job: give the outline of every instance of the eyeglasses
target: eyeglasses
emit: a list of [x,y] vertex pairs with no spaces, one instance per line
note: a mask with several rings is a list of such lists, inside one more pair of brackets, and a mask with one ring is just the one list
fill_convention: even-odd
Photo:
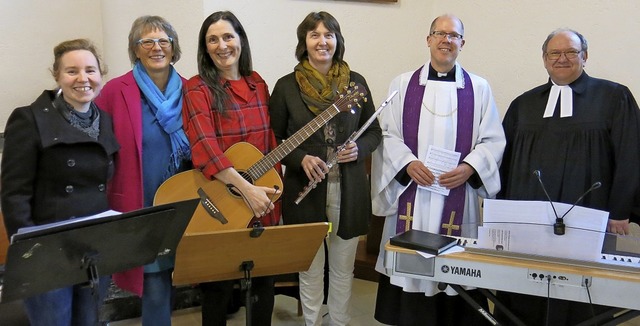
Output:
[[166,38],[159,38],[155,39],[149,38],[141,39],[136,42],[137,44],[141,45],[141,47],[148,50],[152,49],[155,45],[155,43],[158,43],[161,48],[167,48],[171,46],[172,44],[173,39],[170,37]]
[[566,59],[574,59],[578,57],[578,56],[582,51],[575,50],[571,50],[569,51],[557,51],[547,52],[546,55],[549,60],[558,60],[562,55],[563,54],[565,55]]
[[455,32],[451,32],[449,33],[441,31],[434,31],[430,33],[432,34],[431,35],[441,39],[446,37],[451,40],[459,40],[463,38],[463,36]]

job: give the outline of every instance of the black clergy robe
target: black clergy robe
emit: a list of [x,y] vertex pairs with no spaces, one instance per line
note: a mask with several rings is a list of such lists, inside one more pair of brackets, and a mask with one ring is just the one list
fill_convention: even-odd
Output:
[[523,94],[512,102],[503,121],[507,143],[501,168],[502,188],[498,198],[521,200],[547,200],[533,171],[539,169],[551,200],[571,204],[575,202],[594,182],[601,181],[602,187],[585,196],[580,206],[610,211],[610,218],[618,220],[629,218],[640,183],[640,112],[633,96],[627,87],[610,81],[590,77],[585,72],[570,85],[573,91],[573,117],[559,118],[559,100],[553,118],[542,118],[552,84],[550,81]]
[[[552,85],[551,81],[522,94],[511,103],[503,121],[507,143],[501,168],[502,189],[497,198],[520,200],[547,200],[545,195],[533,171],[540,170],[542,178],[551,200],[572,204],[595,182],[602,182],[602,187],[590,192],[579,205],[609,211],[611,219],[621,220],[629,218],[640,183],[640,114],[637,103],[627,87],[610,81],[590,77],[585,72],[569,86],[573,91],[573,117],[560,118],[560,100],[551,118],[542,118]],[[545,325],[549,316],[551,325],[568,325],[577,323],[591,317],[591,310],[587,304],[552,299],[547,313],[547,298],[536,297],[500,292],[497,296],[528,325]],[[595,313],[602,312],[606,307],[595,306]]]

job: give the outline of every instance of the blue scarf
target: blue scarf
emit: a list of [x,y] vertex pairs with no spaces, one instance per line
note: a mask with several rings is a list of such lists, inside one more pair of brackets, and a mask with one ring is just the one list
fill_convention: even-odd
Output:
[[156,118],[163,129],[170,137],[172,148],[171,161],[173,165],[173,170],[177,171],[180,166],[182,161],[190,158],[190,145],[184,132],[181,112],[183,100],[182,85],[182,80],[172,65],[170,68],[170,73],[168,83],[165,92],[163,94],[150,78],[143,65],[138,60],[133,67],[133,74],[138,86],[149,103],[154,109]]

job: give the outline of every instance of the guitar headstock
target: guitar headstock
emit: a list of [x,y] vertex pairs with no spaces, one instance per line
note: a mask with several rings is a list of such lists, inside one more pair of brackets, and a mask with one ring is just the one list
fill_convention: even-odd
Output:
[[339,111],[344,112],[349,111],[354,114],[354,106],[361,107],[360,104],[362,102],[366,102],[367,100],[366,96],[368,93],[365,87],[358,83],[351,82],[347,88],[345,85],[345,90],[339,95],[337,101],[333,104]]

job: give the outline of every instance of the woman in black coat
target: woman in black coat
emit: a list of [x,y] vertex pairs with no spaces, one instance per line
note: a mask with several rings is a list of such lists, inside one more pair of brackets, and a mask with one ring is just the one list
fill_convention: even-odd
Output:
[[[357,141],[348,143],[343,151],[339,152],[337,163],[330,171],[326,163],[328,157],[368,120],[375,111],[370,93],[364,102],[360,102],[361,108],[355,108],[354,113],[342,112],[338,114],[281,161],[285,167],[283,202],[283,220],[285,224],[320,222],[329,221],[333,227],[327,240],[329,269],[329,292],[327,302],[331,325],[346,325],[350,320],[349,305],[358,237],[367,233],[371,209],[370,191],[366,168],[366,159],[381,141],[381,131],[377,121],[370,125]],[[308,15],[297,28],[298,43],[295,55],[299,62],[292,73],[281,78],[276,84],[269,103],[272,128],[279,143],[292,135],[321,113],[338,99],[336,95],[354,83],[358,83],[368,90],[365,79],[359,74],[351,70],[343,59],[344,43],[337,20],[327,12],[315,12]],[[300,296],[306,325],[320,325],[322,318],[319,314],[323,299],[323,282],[325,255],[325,248],[321,245],[309,270],[300,274]],[[296,205],[298,194],[313,180],[318,181],[317,187]]]
[[[8,120],[5,131],[5,140],[1,166],[1,191],[0,195],[5,224],[9,237],[17,232],[19,228],[50,223],[103,212],[109,209],[106,194],[107,183],[113,171],[113,156],[119,148],[113,133],[111,118],[95,106],[92,101],[101,89],[104,72],[95,48],[87,39],[64,41],[54,48],[54,62],[52,73],[59,87],[56,91],[45,90],[31,105],[15,109]],[[39,294],[24,300],[25,307],[32,325],[95,325],[98,321],[98,311],[90,289],[76,285]]]

